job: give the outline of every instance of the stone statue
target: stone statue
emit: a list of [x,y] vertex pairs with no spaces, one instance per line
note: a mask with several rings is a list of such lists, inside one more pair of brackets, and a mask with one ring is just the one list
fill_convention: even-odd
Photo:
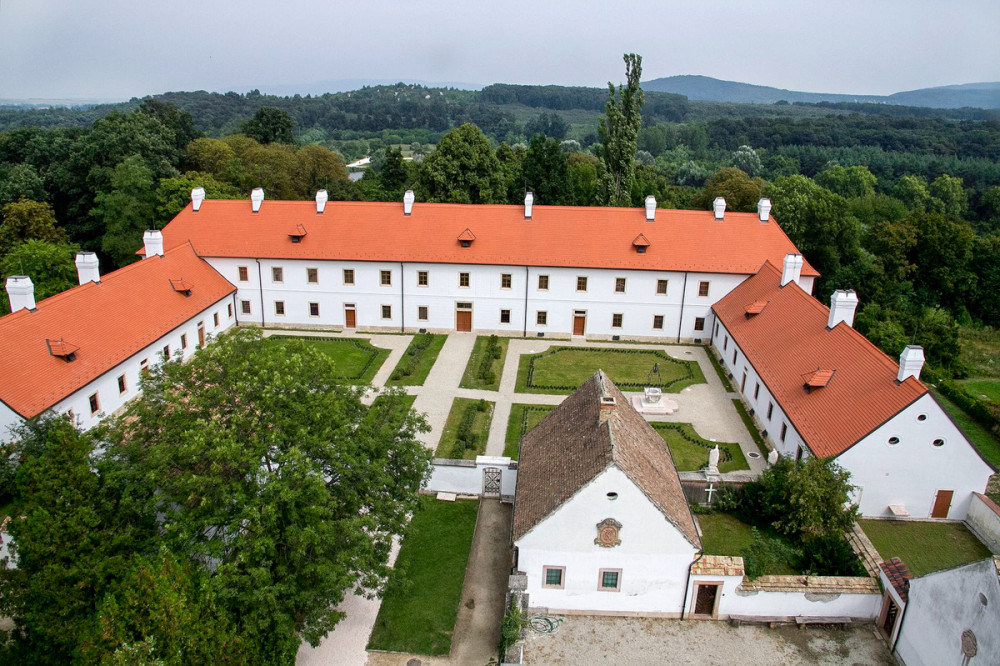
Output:
[[711,474],[719,474],[718,466],[720,457],[720,450],[717,444],[709,453],[708,472]]
[[768,455],[767,460],[770,465],[774,465],[778,461],[779,455],[777,449],[772,449]]

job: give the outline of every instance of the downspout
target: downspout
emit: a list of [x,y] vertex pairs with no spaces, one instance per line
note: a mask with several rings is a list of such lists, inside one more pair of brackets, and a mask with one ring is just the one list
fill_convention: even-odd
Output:
[[694,559],[688,567],[686,583],[684,591],[684,596],[683,598],[680,619],[684,620],[686,605],[686,601],[688,597],[688,590],[690,586],[691,578],[691,572],[694,565],[704,557],[704,549],[698,552],[698,557]]
[[263,297],[262,274],[261,264],[259,259],[255,259],[258,267],[259,288],[261,308],[261,324],[262,328],[266,328],[265,321],[265,309]]
[[524,322],[523,337],[526,337],[527,326],[528,310],[528,295],[529,273],[529,267],[525,266],[526,279],[525,284],[524,309]]
[[682,328],[683,318],[683,310],[685,302],[686,296],[686,285],[689,272],[685,271],[683,284],[682,289],[682,298],[678,328],[677,342],[680,343],[681,339]]
[[234,316],[237,328],[240,325],[238,304],[237,297],[237,291],[234,291],[232,295]]
[[404,263],[400,262],[401,273],[400,277],[401,297],[401,306],[400,310],[401,318],[401,325],[400,332],[405,333],[405,282]]

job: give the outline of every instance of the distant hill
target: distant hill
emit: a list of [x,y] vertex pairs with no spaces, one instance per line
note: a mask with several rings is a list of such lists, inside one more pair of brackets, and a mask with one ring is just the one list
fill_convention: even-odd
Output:
[[872,95],[856,95],[794,91],[771,87],[716,79],[711,77],[692,75],[682,75],[656,79],[642,83],[643,90],[674,93],[687,96],[690,100],[734,103],[773,104],[779,101],[813,103],[827,102],[840,103],[874,103],[941,108],[975,107],[992,109],[1000,107],[1000,83],[975,83],[937,87],[901,92],[886,96]]

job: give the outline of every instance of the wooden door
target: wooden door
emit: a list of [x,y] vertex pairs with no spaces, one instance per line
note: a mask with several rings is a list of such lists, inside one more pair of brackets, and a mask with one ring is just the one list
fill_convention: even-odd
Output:
[[203,324],[199,322],[197,331],[198,331],[199,348],[204,348],[205,344],[205,329]]
[[696,599],[695,604],[695,615],[708,616],[714,615],[718,589],[718,585],[697,585]]
[[585,334],[585,323],[586,319],[585,315],[574,315],[573,331],[573,335],[582,336]]
[[465,310],[458,310],[456,316],[456,330],[461,331],[468,332],[472,330],[472,312]]
[[885,600],[883,605],[882,616],[879,626],[886,637],[891,639],[895,624],[899,611],[899,609],[892,598],[889,597],[889,593],[885,592]]
[[345,328],[356,328],[356,310],[352,307],[348,307],[350,308],[345,308]]
[[932,518],[947,518],[954,492],[951,490],[939,490],[936,496],[931,515]]

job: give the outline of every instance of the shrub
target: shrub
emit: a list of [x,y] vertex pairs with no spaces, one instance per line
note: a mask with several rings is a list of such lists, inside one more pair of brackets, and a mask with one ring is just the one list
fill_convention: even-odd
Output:
[[802,557],[802,552],[780,539],[762,533],[755,527],[752,531],[752,543],[742,550],[740,554],[743,558],[747,577],[753,579],[790,567]]
[[519,605],[515,604],[508,608],[503,618],[501,628],[501,635],[499,647],[499,655],[502,662],[505,658],[506,651],[516,643],[520,638],[520,634],[526,623],[523,613]]

